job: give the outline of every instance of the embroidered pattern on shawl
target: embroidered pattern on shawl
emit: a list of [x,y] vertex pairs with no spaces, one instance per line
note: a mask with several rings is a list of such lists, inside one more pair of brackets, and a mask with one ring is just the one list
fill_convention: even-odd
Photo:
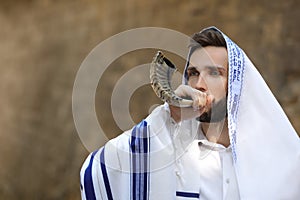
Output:
[[229,113],[228,117],[229,135],[231,142],[233,160],[236,162],[237,161],[236,146],[236,137],[237,117],[241,92],[243,85],[244,72],[245,62],[244,52],[233,42],[225,35],[221,32],[226,41],[227,45],[228,57],[228,68],[229,72],[228,83],[228,93],[227,108]]

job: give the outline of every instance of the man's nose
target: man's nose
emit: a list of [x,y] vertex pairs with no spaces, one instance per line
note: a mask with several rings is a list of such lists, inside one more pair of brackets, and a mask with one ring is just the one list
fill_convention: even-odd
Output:
[[202,92],[206,92],[207,90],[207,85],[204,77],[202,77],[204,76],[200,74],[198,77],[198,79],[196,83],[195,88],[196,89]]

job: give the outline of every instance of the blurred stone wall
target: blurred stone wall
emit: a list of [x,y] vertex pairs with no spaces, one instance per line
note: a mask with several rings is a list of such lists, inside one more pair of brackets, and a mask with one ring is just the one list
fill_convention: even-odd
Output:
[[[72,116],[72,89],[76,73],[81,63],[88,54],[98,43],[115,34],[133,28],[148,26],[163,27],[173,29],[189,35],[207,26],[214,25],[221,29],[244,49],[255,64],[280,102],[298,133],[300,133],[300,69],[298,65],[300,49],[299,27],[297,22],[300,17],[299,8],[299,1],[293,0],[256,1],[248,0],[239,1],[235,0],[189,0],[185,1],[175,0],[156,0],[148,1],[126,0],[120,1],[72,0],[21,0],[9,1],[1,0],[0,5],[0,111],[0,150],[2,154],[0,158],[0,199],[80,199],[79,186],[79,169],[88,153],[77,135]],[[118,135],[121,131],[113,120],[110,108],[110,96],[115,83],[131,67],[151,61],[154,51],[149,50],[142,52],[135,52],[117,60],[99,83],[96,97],[98,118],[110,138]],[[147,115],[151,105],[159,102],[151,90],[150,86],[145,86],[135,93],[130,107],[134,120],[137,122]]]

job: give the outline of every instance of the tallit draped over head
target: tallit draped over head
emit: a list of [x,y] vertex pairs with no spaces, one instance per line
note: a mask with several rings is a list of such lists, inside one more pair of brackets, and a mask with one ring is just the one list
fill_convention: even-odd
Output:
[[[228,126],[233,159],[240,199],[255,200],[300,199],[300,143],[299,138],[283,111],[259,73],[243,51],[222,32],[227,45],[228,59],[228,93],[227,100]],[[188,151],[194,156],[194,149],[190,151],[187,147],[198,147],[198,138],[199,122],[195,119],[182,121],[179,125],[173,122],[167,104],[156,108],[147,118],[130,130],[111,140],[102,148],[90,154],[81,168],[80,177],[82,199],[122,200],[127,199],[140,200],[175,199],[181,196],[201,199],[201,186],[196,184],[199,176],[192,171],[199,168],[196,161],[198,157],[192,156],[187,156],[190,168],[181,170],[191,173],[188,179],[182,179],[183,183],[180,188],[176,178],[176,161]],[[182,190],[193,193],[181,193]],[[220,31],[214,27],[209,27],[215,30]]]
[[[232,154],[235,165],[241,199],[300,199],[300,141],[298,136],[281,107],[270,90],[260,74],[244,52],[229,38],[215,27],[210,27],[203,30],[212,29],[221,32],[227,44],[228,60],[228,95],[227,104],[229,133],[232,150]],[[187,75],[186,70],[189,62],[190,54],[186,66],[184,73],[183,81],[186,85]]]

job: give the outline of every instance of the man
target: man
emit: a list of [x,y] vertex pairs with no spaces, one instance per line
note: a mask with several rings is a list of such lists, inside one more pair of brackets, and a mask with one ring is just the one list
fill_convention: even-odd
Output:
[[181,97],[189,96],[193,101],[193,108],[180,108],[166,104],[158,107],[144,120],[133,128],[107,143],[103,148],[90,154],[83,165],[81,172],[81,183],[82,199],[210,199],[300,199],[300,145],[299,138],[276,100],[258,72],[242,50],[226,36],[214,27],[210,27],[194,35],[184,73],[183,84],[176,89],[175,93]]

